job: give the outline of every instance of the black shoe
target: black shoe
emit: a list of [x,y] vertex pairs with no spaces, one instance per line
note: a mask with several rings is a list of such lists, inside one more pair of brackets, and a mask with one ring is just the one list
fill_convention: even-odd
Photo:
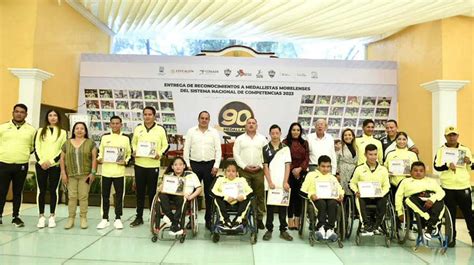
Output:
[[269,241],[272,237],[272,231],[268,231],[264,234],[263,239],[265,241]]
[[262,220],[258,220],[257,223],[257,228],[261,230],[265,229],[265,226]]
[[187,230],[189,230],[193,227],[191,227],[191,222],[188,222],[185,227],[186,227]]
[[18,217],[14,217],[12,221],[13,224],[17,227],[24,227],[24,222]]
[[136,217],[134,221],[130,224],[130,227],[135,227],[143,224],[144,222],[143,223],[143,218],[141,217]]
[[281,238],[287,241],[292,241],[293,239],[293,238],[287,231],[283,231],[281,232],[280,233],[280,238]]
[[450,248],[454,248],[456,245],[456,241],[454,238],[453,241],[452,240],[449,244],[448,242],[448,247]]

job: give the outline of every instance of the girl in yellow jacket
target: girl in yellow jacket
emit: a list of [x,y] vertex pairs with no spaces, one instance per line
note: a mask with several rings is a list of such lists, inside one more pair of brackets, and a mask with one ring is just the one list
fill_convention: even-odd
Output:
[[48,125],[43,128],[39,128],[35,137],[35,154],[37,162],[35,166],[36,170],[36,177],[38,189],[37,192],[37,202],[39,210],[39,219],[37,225],[38,228],[44,228],[46,225],[46,219],[44,215],[45,205],[45,199],[46,191],[48,190],[50,194],[50,216],[48,220],[48,227],[52,228],[56,226],[55,217],[55,211],[58,200],[58,191],[60,175],[59,159],[60,161],[61,148],[65,142],[67,137],[67,132],[61,128],[61,116],[56,110],[49,110],[46,114],[44,123]]
[[[217,179],[212,189],[212,192],[215,197],[214,201],[220,216],[220,222],[227,228],[233,228],[239,226],[244,219],[250,205],[250,201],[248,197],[253,191],[244,178],[238,176],[237,168],[236,164],[231,163],[226,166],[224,174],[225,176],[217,178]],[[238,205],[238,210],[236,215],[232,222],[230,221],[230,217],[227,212],[229,207],[236,204]],[[236,195],[229,195],[226,191],[229,186],[233,186],[237,186],[237,191]]]
[[[397,187],[401,181],[410,175],[410,168],[413,163],[419,160],[418,155],[412,151],[408,150],[407,144],[408,142],[408,135],[404,132],[398,132],[396,136],[396,149],[391,151],[386,154],[384,164],[387,169],[388,167],[389,173],[390,183],[392,187],[393,194],[395,194]],[[392,172],[395,164],[405,164],[406,170],[401,175],[397,172]]]

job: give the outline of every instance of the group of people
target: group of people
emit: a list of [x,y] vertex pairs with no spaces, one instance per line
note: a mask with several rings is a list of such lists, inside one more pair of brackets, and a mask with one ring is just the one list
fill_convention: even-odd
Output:
[[[445,133],[446,143],[439,149],[434,160],[434,167],[440,174],[441,185],[426,176],[425,166],[418,158],[419,150],[405,132],[398,131],[397,121],[391,119],[386,122],[386,136],[379,140],[374,137],[374,121],[369,119],[363,122],[363,136],[357,137],[352,129],[343,129],[339,151],[335,149],[333,137],[327,133],[326,119],[316,120],[314,133],[305,136],[299,123],[292,123],[283,141],[281,129],[277,124],[269,128],[270,141],[258,131],[258,120],[253,117],[247,119],[244,133],[236,138],[233,147],[234,162],[226,166],[223,177],[217,178],[222,156],[219,133],[215,128],[209,127],[210,115],[206,110],[198,114],[198,125],[189,129],[186,133],[182,158],[176,158],[164,173],[186,178],[185,197],[161,193],[162,185],[158,185],[161,158],[168,148],[166,130],[155,122],[156,109],[147,106],[143,110],[143,123],[136,127],[132,138],[122,133],[122,119],[116,115],[110,118],[111,132],[102,136],[99,147],[89,138],[86,124],[81,122],[74,124],[71,137],[67,139],[67,132],[60,127],[61,121],[59,113],[53,110],[47,112],[44,127],[37,130],[25,122],[28,107],[18,103],[13,110],[13,119],[0,126],[0,217],[3,211],[10,181],[13,185],[13,225],[24,226],[19,214],[23,186],[27,174],[30,154],[35,152],[39,216],[37,227],[55,227],[55,211],[58,198],[57,194],[60,181],[67,187],[69,216],[64,228],[69,229],[74,227],[77,203],[80,207],[80,228],[88,228],[87,215],[89,187],[96,177],[98,164],[102,164],[101,180],[102,196],[102,219],[96,229],[102,229],[109,226],[110,191],[113,184],[115,191],[115,220],[113,224],[116,229],[124,228],[121,220],[126,166],[134,162],[137,203],[136,216],[129,226],[134,227],[142,224],[146,194],[150,205],[158,189],[165,222],[170,224],[170,233],[181,234],[184,227],[183,216],[187,203],[204,191],[206,208],[205,223],[207,229],[211,229],[211,208],[218,208],[221,224],[230,228],[241,225],[249,208],[249,194],[253,194],[258,229],[266,229],[262,240],[272,239],[274,213],[278,211],[280,237],[289,241],[293,239],[287,230],[297,230],[301,221],[302,201],[299,197],[300,191],[305,193],[318,212],[317,225],[310,224],[320,238],[334,240],[338,238],[334,230],[336,219],[335,206],[346,196],[354,195],[362,224],[362,233],[371,234],[379,233],[388,197],[392,195],[399,218],[403,217],[405,204],[426,219],[428,236],[436,234],[440,214],[446,205],[451,213],[454,231],[451,247],[455,245],[456,234],[455,223],[457,207],[462,211],[474,245],[474,220],[472,214],[470,171],[474,168],[470,149],[458,142],[459,132],[455,127],[447,127]],[[266,205],[267,191],[281,188],[290,194],[288,206]],[[370,198],[361,197],[358,183],[366,181],[379,183],[381,196]],[[337,189],[337,195],[333,198],[319,198],[316,182],[333,182]],[[235,197],[226,196],[223,190],[225,183],[238,182],[243,186],[242,193]],[[401,160],[408,161],[406,172],[390,172],[392,162]],[[446,149],[459,151],[460,161],[447,162]],[[375,222],[367,217],[366,204],[375,204],[377,209]],[[46,223],[45,210],[45,196],[47,190],[51,197],[50,215]],[[238,204],[238,213],[233,220],[226,212],[227,207]],[[171,203],[179,206],[175,212],[171,211]],[[109,153],[120,153],[111,161]],[[143,154],[142,148],[148,148],[148,153]]]

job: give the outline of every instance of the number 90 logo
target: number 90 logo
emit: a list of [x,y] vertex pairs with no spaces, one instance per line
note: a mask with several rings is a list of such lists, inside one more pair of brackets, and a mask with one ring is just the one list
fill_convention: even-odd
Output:
[[254,115],[251,109],[247,104],[238,101],[234,101],[227,104],[220,110],[219,115],[219,124],[225,134],[232,136],[237,136],[245,132],[245,126],[247,119],[254,116]]

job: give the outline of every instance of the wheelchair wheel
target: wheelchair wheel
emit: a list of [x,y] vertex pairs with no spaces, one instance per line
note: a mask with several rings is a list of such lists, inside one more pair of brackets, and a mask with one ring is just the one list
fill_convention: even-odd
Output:
[[155,234],[151,239],[151,240],[153,243],[157,242],[158,238],[157,234],[156,236]]
[[338,246],[339,248],[343,248],[344,246],[342,241],[340,240],[338,240]]
[[397,220],[397,230],[396,234],[397,238],[399,244],[404,244],[408,238],[412,220],[411,221],[409,210],[405,207],[404,215],[404,219],[403,223],[398,220],[398,217]]
[[350,196],[346,196],[344,200],[344,209],[345,217],[345,226],[346,230],[345,235],[345,239],[350,239],[352,233],[354,221],[355,214],[354,201],[352,197]]
[[191,221],[192,236],[193,238],[197,236],[198,232],[198,222],[197,224],[198,216],[198,210],[197,199],[194,199],[192,203],[191,210],[190,223]]
[[215,243],[219,242],[220,238],[220,235],[217,233],[213,233],[212,236],[212,241]]
[[386,213],[384,217],[384,221],[385,231],[389,239],[390,240],[394,238],[395,238],[395,232],[396,220],[395,222],[396,216],[393,207],[393,205],[389,202],[387,205],[386,209]]
[[306,217],[308,206],[307,200],[303,198],[302,205],[303,206],[302,209],[300,216],[300,221],[298,229],[298,234],[302,240],[304,238],[303,233],[304,233],[304,229],[305,225]]
[[451,217],[451,213],[445,205],[444,209],[444,213],[442,218],[441,221],[440,230],[439,228],[441,238],[442,240],[442,248],[446,249],[448,245],[453,239],[453,226]]
[[160,203],[159,198],[157,193],[153,199],[152,208],[151,206],[150,229],[153,236],[152,240],[154,243],[153,239],[156,235],[157,236],[160,230],[161,212]]
[[257,243],[257,233],[253,232],[250,234],[250,243],[253,245]]
[[345,216],[344,209],[345,208],[343,203],[339,203],[341,204],[338,204],[337,213],[337,227],[338,241],[343,241],[345,240],[346,230],[346,220]]

